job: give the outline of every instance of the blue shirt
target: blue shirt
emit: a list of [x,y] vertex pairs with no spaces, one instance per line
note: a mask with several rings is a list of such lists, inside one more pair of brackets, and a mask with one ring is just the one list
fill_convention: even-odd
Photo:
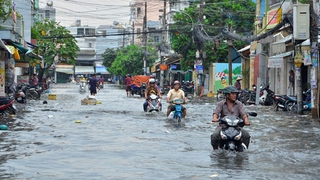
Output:
[[96,89],[98,82],[96,78],[92,77],[91,77],[89,82],[90,88],[90,90],[96,90]]

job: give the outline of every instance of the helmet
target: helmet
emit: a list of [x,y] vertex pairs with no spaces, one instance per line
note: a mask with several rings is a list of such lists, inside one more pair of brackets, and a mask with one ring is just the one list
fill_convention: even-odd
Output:
[[174,84],[179,84],[180,86],[180,83],[177,79],[176,82],[175,80],[173,84],[176,85]]
[[155,79],[151,78],[150,80],[149,78],[149,83],[155,83],[156,82]]
[[232,85],[228,86],[227,87],[223,89],[223,92],[226,94],[235,93],[239,93],[240,91],[234,86],[230,86]]

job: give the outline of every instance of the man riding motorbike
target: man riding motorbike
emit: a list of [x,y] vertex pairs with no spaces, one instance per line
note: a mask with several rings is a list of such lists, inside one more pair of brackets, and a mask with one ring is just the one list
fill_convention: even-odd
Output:
[[[226,99],[220,101],[216,106],[216,108],[213,113],[213,118],[212,122],[218,122],[220,117],[221,118],[225,116],[230,115],[238,117],[244,120],[245,126],[250,126],[250,125],[247,114],[242,103],[236,99],[239,92],[236,87],[232,86],[227,86],[227,87],[223,89],[223,91],[226,97]],[[218,125],[214,132],[211,136],[211,144],[214,150],[218,149],[220,141],[220,132],[223,127],[220,125]],[[241,150],[243,150],[243,148],[247,148],[249,147],[250,137],[249,133],[240,127],[237,127],[241,129],[242,135],[243,137],[242,142],[246,147],[240,146]]]
[[[149,79],[148,87],[146,88],[145,93],[145,97],[146,101],[144,102],[143,107],[144,111],[147,112],[148,100],[148,99],[151,94],[155,94],[156,95],[161,99],[161,95],[160,90],[156,87],[155,83],[156,83],[155,79],[151,78],[153,79]],[[160,108],[162,106],[161,102],[160,104]]]
[[[187,98],[185,96],[184,91],[180,89],[180,82],[176,80],[175,82],[174,80],[173,86],[174,88],[169,91],[167,95],[167,102],[169,103],[175,99],[180,99],[184,100],[184,103],[187,104],[188,102]],[[167,118],[170,114],[172,110],[173,112],[175,109],[173,104],[171,104],[168,106],[167,113]],[[186,116],[186,108],[182,106],[183,118]]]

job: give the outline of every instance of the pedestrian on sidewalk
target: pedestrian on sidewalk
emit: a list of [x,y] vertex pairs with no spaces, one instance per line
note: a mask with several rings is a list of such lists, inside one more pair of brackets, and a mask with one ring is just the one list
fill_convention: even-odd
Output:
[[288,90],[289,90],[291,86],[293,90],[293,94],[294,96],[295,84],[295,75],[293,70],[290,70],[289,73],[289,83]]

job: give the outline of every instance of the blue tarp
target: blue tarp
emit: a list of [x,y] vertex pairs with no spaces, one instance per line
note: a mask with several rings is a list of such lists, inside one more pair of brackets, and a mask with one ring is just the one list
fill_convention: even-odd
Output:
[[96,66],[96,74],[100,73],[101,74],[110,74],[107,70],[105,66]]

